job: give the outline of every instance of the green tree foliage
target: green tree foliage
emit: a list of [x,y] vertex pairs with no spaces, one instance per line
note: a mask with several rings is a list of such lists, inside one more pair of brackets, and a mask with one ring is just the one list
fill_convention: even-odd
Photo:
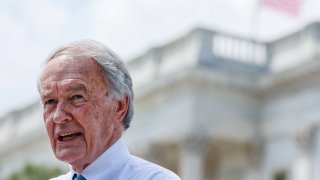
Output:
[[56,167],[51,167],[39,165],[29,164],[27,164],[24,168],[18,171],[12,173],[7,179],[10,180],[47,180],[51,178],[55,177],[62,174],[63,172],[62,170]]

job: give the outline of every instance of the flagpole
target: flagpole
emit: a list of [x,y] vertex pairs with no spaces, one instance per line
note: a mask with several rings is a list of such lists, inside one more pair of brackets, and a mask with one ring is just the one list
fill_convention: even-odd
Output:
[[252,14],[251,21],[251,39],[254,41],[256,41],[259,34],[259,25],[260,9],[261,11],[260,4],[260,0],[255,0],[255,1]]
[[255,45],[258,39],[259,35],[259,28],[260,12],[261,8],[260,7],[260,0],[255,0],[253,9],[252,14],[250,26],[250,37],[252,44],[252,61],[255,61],[256,54],[256,52],[257,54]]

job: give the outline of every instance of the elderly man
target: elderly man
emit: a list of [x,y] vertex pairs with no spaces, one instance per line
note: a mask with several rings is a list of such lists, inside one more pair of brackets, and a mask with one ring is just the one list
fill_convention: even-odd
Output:
[[39,79],[39,91],[44,111],[43,115],[46,128],[54,154],[60,160],[70,164],[70,171],[66,174],[53,179],[60,180],[84,179],[89,180],[166,180],[175,180],[180,179],[174,173],[164,168],[134,156],[130,154],[122,137],[123,132],[129,127],[133,114],[133,95],[131,78],[128,72],[118,56],[102,44],[98,42],[91,40],[72,42],[61,47],[55,51],[46,61]]

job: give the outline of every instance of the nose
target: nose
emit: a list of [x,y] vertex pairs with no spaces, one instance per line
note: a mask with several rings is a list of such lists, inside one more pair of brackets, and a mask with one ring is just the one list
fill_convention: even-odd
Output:
[[67,109],[65,104],[62,102],[60,102],[58,103],[53,115],[53,121],[56,123],[63,123],[71,120],[71,118],[70,114]]

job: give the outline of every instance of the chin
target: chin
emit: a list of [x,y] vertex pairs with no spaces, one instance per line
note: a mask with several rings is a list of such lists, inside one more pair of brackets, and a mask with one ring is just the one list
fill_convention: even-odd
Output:
[[59,151],[61,152],[56,152],[55,154],[58,160],[59,159],[61,161],[68,163],[72,165],[75,163],[79,162],[79,160],[83,160],[84,159],[84,155],[83,153],[79,153],[71,152]]

